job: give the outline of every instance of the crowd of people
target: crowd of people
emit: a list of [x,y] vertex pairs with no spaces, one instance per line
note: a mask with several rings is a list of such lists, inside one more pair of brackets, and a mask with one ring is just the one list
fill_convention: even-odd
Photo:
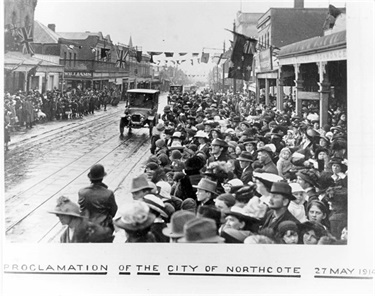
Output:
[[31,128],[38,123],[43,123],[47,121],[73,119],[89,115],[102,108],[106,110],[108,105],[116,106],[119,102],[121,98],[121,94],[119,90],[115,88],[105,88],[101,91],[89,89],[83,90],[76,88],[62,92],[56,89],[42,93],[36,90],[27,92],[19,91],[13,95],[6,93],[4,99],[4,143],[6,152],[9,149],[7,144],[11,141],[11,133],[25,128],[27,129]]
[[[228,93],[219,95],[207,90],[201,93],[174,95],[170,99],[173,104],[165,106],[160,122],[155,126],[151,138],[151,154],[145,165],[144,173],[134,178],[130,190],[134,201],[118,213],[112,192],[101,182],[105,174],[103,166],[95,165],[88,174],[92,184],[89,190],[96,190],[96,194],[80,191],[79,205],[75,205],[75,210],[70,212],[74,218],[78,217],[91,237],[83,236],[75,241],[84,242],[111,241],[124,230],[126,243],[141,242],[285,244],[346,244],[348,238],[347,209],[348,202],[347,181],[347,129],[345,108],[341,106],[330,106],[328,124],[319,126],[319,112],[313,104],[303,105],[301,115],[296,114],[293,98],[285,97],[283,111],[257,102],[252,96]],[[72,203],[69,199],[62,197],[66,205]],[[62,210],[55,210],[61,216]]]

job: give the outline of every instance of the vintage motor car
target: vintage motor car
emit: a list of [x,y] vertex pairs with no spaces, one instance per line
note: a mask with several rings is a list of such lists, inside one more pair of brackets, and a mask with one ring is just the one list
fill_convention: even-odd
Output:
[[129,128],[128,129],[128,133],[131,133],[133,128],[141,128],[145,127],[149,128],[150,136],[151,136],[153,127],[156,125],[160,116],[157,112],[158,108],[160,91],[151,89],[132,89],[127,91],[127,95],[124,114],[121,116],[120,125],[120,136],[123,137],[125,127]]
[[183,85],[171,85],[169,90],[169,94],[167,98],[168,99],[167,102],[169,104],[173,104],[178,97],[178,96],[183,94],[184,89]]

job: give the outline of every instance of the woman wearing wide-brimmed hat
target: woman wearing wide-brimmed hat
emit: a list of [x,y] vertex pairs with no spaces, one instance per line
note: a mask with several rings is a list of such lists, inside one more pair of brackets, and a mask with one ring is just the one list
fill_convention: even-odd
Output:
[[141,243],[155,242],[155,238],[150,230],[153,223],[155,219],[155,214],[150,213],[150,209],[148,205],[144,202],[140,201],[134,201],[128,205],[124,211],[121,216],[114,220],[114,224],[115,226],[124,230],[127,236],[126,243],[132,243],[143,242]]
[[78,204],[72,202],[67,196],[62,196],[58,198],[56,207],[48,213],[54,214],[58,217],[62,225],[66,226],[66,228],[60,237],[60,243],[76,243],[99,242],[112,242],[113,240],[112,231],[105,227],[103,227],[98,224],[88,221],[88,219],[80,214],[80,210]]

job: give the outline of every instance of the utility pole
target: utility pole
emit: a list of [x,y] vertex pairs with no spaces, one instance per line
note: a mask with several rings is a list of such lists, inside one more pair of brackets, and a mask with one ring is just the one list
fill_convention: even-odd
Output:
[[[237,79],[233,78],[233,90],[235,96],[236,94],[236,80]],[[233,32],[236,32],[235,20],[234,19],[233,26]],[[234,48],[235,36],[235,35],[233,35],[233,46]]]
[[[224,94],[225,90],[225,61],[222,65],[222,91]],[[223,43],[223,54],[222,58],[224,58],[225,50],[225,40]]]

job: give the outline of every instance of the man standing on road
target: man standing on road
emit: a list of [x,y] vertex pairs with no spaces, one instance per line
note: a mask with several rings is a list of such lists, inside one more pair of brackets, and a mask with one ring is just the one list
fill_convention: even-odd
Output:
[[80,206],[80,210],[83,216],[87,217],[91,221],[97,223],[102,226],[108,228],[109,237],[111,237],[114,230],[113,222],[112,219],[115,215],[117,211],[118,207],[116,203],[113,191],[108,189],[108,186],[103,183],[103,179],[106,174],[102,165],[98,164],[92,166],[88,175],[91,182],[90,186],[80,189],[78,194],[79,198],[78,202]]

